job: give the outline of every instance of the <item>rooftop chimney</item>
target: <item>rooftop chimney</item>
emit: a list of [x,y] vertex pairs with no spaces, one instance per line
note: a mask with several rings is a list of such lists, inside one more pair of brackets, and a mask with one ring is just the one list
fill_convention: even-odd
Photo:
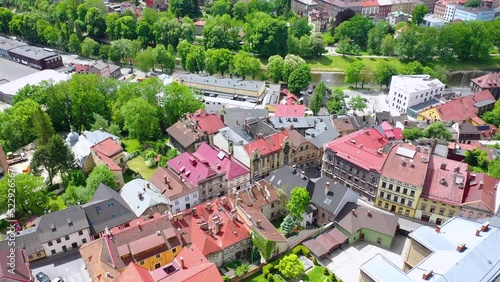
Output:
[[432,276],[433,272],[433,270],[430,270],[426,271],[426,272],[422,274],[422,278],[423,280],[427,280]]
[[292,170],[293,174],[296,174],[296,169],[297,171],[295,163],[293,166],[292,164]]
[[263,221],[259,219],[259,220],[256,221],[256,224],[258,228],[261,228],[262,227],[261,222]]
[[305,180],[306,176],[305,175],[305,171],[301,171],[301,179]]
[[191,211],[191,215],[195,216],[196,214],[197,216],[197,212],[196,208],[192,208]]
[[231,212],[232,216],[232,220],[235,221],[237,218],[237,210],[236,209],[232,209]]
[[330,187],[330,182],[326,182],[325,187],[325,194],[326,196],[329,191]]
[[138,193],[138,197],[141,201],[145,198],[143,198],[143,195],[139,190]]
[[479,185],[478,189],[482,189],[484,185],[484,181],[482,179],[479,183]]
[[206,209],[210,211],[211,209],[212,211],[212,205],[209,201],[206,205]]
[[354,209],[351,210],[352,215],[356,216],[356,210]]
[[218,221],[214,221],[214,234],[218,234],[220,230],[220,222]]
[[489,223],[489,221],[484,223],[483,222],[481,229],[482,232],[486,232],[489,228],[490,221]]
[[226,202],[226,197],[224,196],[222,197],[221,198],[221,203],[222,205],[226,205],[227,201]]
[[444,170],[446,169],[447,165],[447,163],[443,162],[442,164],[441,162],[440,168]]
[[167,175],[164,175],[164,183],[167,184],[169,183],[169,180]]
[[180,257],[179,259],[180,261],[181,269],[184,269],[184,261],[183,257]]
[[466,246],[466,244],[464,243],[459,243],[457,246],[456,250],[459,252],[463,252],[465,250]]
[[372,214],[370,210],[367,211],[367,216],[370,217],[372,217]]
[[441,225],[437,225],[435,231],[437,232],[435,233],[440,233],[441,229]]
[[475,236],[480,236],[481,229],[477,229],[475,233]]
[[460,166],[456,166],[454,171],[457,173],[461,172],[460,171]]

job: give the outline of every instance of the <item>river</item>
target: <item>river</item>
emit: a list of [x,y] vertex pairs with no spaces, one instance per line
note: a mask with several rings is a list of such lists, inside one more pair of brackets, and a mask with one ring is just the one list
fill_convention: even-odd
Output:
[[[478,77],[486,74],[493,71],[500,71],[497,69],[495,70],[485,70],[463,71],[452,71],[448,73],[448,80],[447,87],[466,87],[470,84],[470,79]],[[344,83],[344,73],[336,72],[313,72],[313,82],[317,83],[323,81],[328,86],[350,86]],[[378,87],[378,85],[372,85],[368,84],[367,87]]]

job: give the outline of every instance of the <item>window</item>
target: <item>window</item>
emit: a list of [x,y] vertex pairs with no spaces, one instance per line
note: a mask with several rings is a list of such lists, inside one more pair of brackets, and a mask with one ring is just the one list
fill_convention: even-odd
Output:
[[109,202],[108,205],[109,208],[112,208],[114,206],[114,202]]
[[195,198],[197,198],[197,194],[193,194],[192,198],[193,196],[193,200]]
[[440,209],[439,214],[440,215],[444,215],[445,211],[445,209]]
[[406,188],[403,189],[403,194],[405,194],[406,196],[408,189]]
[[83,244],[87,243],[87,239],[85,238],[83,239],[82,240],[82,244]]
[[431,206],[430,211],[432,213],[434,213],[436,208],[435,206]]
[[426,208],[426,204],[421,204],[421,210],[425,210]]
[[471,219],[474,213],[473,211],[470,211],[467,218],[470,219]]
[[323,211],[321,217],[324,218],[325,218],[325,213]]
[[55,250],[51,250],[51,254],[53,255],[57,253],[56,252]]
[[406,209],[405,211],[405,215],[409,216],[410,212],[410,210]]
[[329,215],[328,220],[331,222],[332,221],[332,217],[330,216]]
[[66,246],[62,246],[62,249],[65,253],[67,251],[67,247]]
[[157,269],[161,267],[161,263],[156,263],[158,264],[155,264],[154,268],[155,266],[155,269]]
[[384,192],[382,190],[380,193],[380,197],[384,198],[382,197],[384,197]]
[[52,246],[53,245],[52,241],[49,241],[48,244],[48,246]]
[[139,262],[140,265],[144,265],[145,264],[144,260],[143,260]]
[[389,194],[387,194],[386,198],[387,200],[391,200],[391,195]]
[[174,249],[173,247],[172,252],[174,255],[177,251],[177,249],[175,248]]
[[409,200],[408,202],[408,206],[411,206],[409,207],[413,206],[413,201]]
[[34,256],[30,255],[28,256],[29,260],[32,260],[34,258],[32,257]]
[[448,217],[453,217],[454,216],[454,212],[453,211],[449,211]]
[[188,202],[189,200],[189,196],[187,196],[186,198],[185,196],[185,201]]
[[393,184],[390,184],[389,186],[389,190],[393,190]]
[[415,196],[415,191],[413,190],[410,191],[410,196],[413,197]]
[[377,238],[377,243],[380,244],[382,243],[382,239],[381,238]]
[[57,244],[61,243],[61,239],[59,237],[57,240],[56,238],[56,243],[59,243]]
[[176,205],[179,205],[180,201],[179,203],[179,200],[177,200],[173,203]]
[[78,233],[79,236],[83,235],[83,231],[81,229]]
[[70,240],[70,239],[69,235],[66,235],[65,238],[66,241]]
[[405,204],[406,199],[405,198],[401,198],[401,204]]
[[394,196],[393,200],[394,202],[398,202],[398,198],[399,200],[398,196]]
[[399,207],[398,209],[398,213],[402,213],[403,210],[402,207]]
[[400,193],[398,192],[400,192],[400,188],[402,188],[400,186],[396,186],[396,192]]
[[384,208],[386,208],[386,210],[389,206],[389,204],[387,203],[385,203]]
[[158,254],[155,256],[157,259],[161,258],[161,256],[162,255]]
[[379,200],[377,204],[379,206],[383,205],[382,204],[382,201]]

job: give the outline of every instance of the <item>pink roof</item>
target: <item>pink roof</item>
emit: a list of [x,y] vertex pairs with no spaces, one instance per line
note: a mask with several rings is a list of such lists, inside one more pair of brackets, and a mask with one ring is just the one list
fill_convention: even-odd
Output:
[[206,22],[207,21],[200,20],[198,21],[197,21],[193,24],[196,26],[205,26]]
[[478,125],[485,125],[486,123],[480,118],[476,116],[473,116],[471,119],[471,121],[475,122]]
[[422,194],[424,198],[427,198],[436,201],[453,205],[460,205],[464,199],[465,192],[469,187],[469,173],[467,170],[468,164],[448,159],[435,155],[431,155],[428,167],[427,176]]
[[471,176],[470,190],[463,204],[482,203],[491,213],[495,213],[495,206],[496,188],[500,180],[487,176],[489,175],[482,173],[476,173],[474,181]]
[[204,142],[198,147],[198,149],[193,155],[201,162],[207,164],[215,171],[220,173],[222,172],[226,174],[226,179],[230,180],[243,175],[250,173],[249,169],[239,163],[233,158],[229,156],[224,152],[213,147]]
[[153,282],[155,281],[152,276],[150,272],[146,269],[139,266],[133,262],[131,262],[120,275],[116,278],[115,282]]
[[[420,161],[425,155],[421,152],[417,152],[415,146],[403,143],[400,143],[391,148],[382,170],[382,176],[420,187],[424,186],[428,163]],[[405,155],[404,152],[409,152],[413,153],[413,156]],[[410,164],[410,159],[414,163]],[[402,163],[403,159],[405,163]]]
[[261,155],[265,155],[278,152],[282,149],[282,145],[285,140],[289,137],[288,131],[281,131],[279,132],[264,138],[259,138],[249,143],[244,145],[245,149],[250,156],[254,150],[259,150],[261,153]]
[[483,89],[496,88],[500,88],[500,73],[496,72],[498,73],[492,72],[494,73],[490,73],[483,76],[472,79],[473,82]]
[[358,131],[337,139],[324,145],[324,150],[329,149],[337,153],[341,158],[346,159],[355,164],[362,167],[367,170],[373,169],[380,172],[384,164],[387,155],[378,151],[378,150],[383,148],[388,143],[388,139],[377,130],[373,128]]
[[112,157],[119,153],[123,151],[123,149],[117,142],[112,139],[112,137],[109,137],[104,140],[92,146],[91,149],[92,150],[96,152],[100,153],[109,157]]
[[373,0],[369,1],[363,1],[362,3],[362,7],[366,7],[379,6],[379,4],[376,0]]
[[275,116],[278,117],[304,117],[305,115],[305,107],[304,105],[292,104],[276,104],[275,106],[274,104],[275,112]]
[[402,129],[400,128],[393,128],[391,124],[386,121],[385,121],[381,123],[382,130],[383,130],[387,138],[391,140],[403,140]]
[[224,123],[221,119],[218,113],[209,113],[205,111],[207,110],[201,109],[196,112],[195,113],[190,115],[190,119],[193,120],[197,121],[198,125],[198,129],[210,135],[211,134],[217,133],[221,128],[226,127]]
[[101,161],[112,171],[121,171],[122,169],[119,165],[115,163],[112,159],[105,155],[99,152],[96,152],[96,154]]
[[168,162],[168,166],[194,187],[197,187],[199,183],[211,177],[216,175],[217,173],[206,164],[203,163],[196,159],[194,155],[188,152],[185,152],[173,159]]
[[477,115],[477,110],[474,105],[479,102],[489,100],[495,101],[495,99],[489,90],[483,90],[483,91],[475,93],[471,95],[453,99],[444,104],[438,105],[435,107],[443,121],[452,121],[452,120],[456,122],[460,121],[467,120]]

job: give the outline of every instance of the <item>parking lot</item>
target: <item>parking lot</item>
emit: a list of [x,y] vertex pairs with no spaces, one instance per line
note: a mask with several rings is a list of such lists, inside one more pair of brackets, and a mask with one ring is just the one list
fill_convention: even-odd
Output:
[[408,238],[399,235],[395,237],[392,248],[388,250],[375,245],[370,244],[366,242],[358,242],[344,250],[340,249],[333,252],[327,259],[321,260],[322,264],[327,266],[328,269],[345,282],[357,282],[359,279],[359,269],[361,265],[377,254],[380,253],[397,266],[402,267],[404,262],[402,254],[404,250],[406,250],[405,246],[408,240]]
[[78,251],[76,249],[70,253],[66,253],[59,255],[55,258],[50,257],[37,261],[33,262],[30,264],[32,271],[34,277],[38,272],[42,272],[46,274],[52,280],[57,277],[63,278],[65,282],[89,282],[90,278],[84,268],[84,263]]

